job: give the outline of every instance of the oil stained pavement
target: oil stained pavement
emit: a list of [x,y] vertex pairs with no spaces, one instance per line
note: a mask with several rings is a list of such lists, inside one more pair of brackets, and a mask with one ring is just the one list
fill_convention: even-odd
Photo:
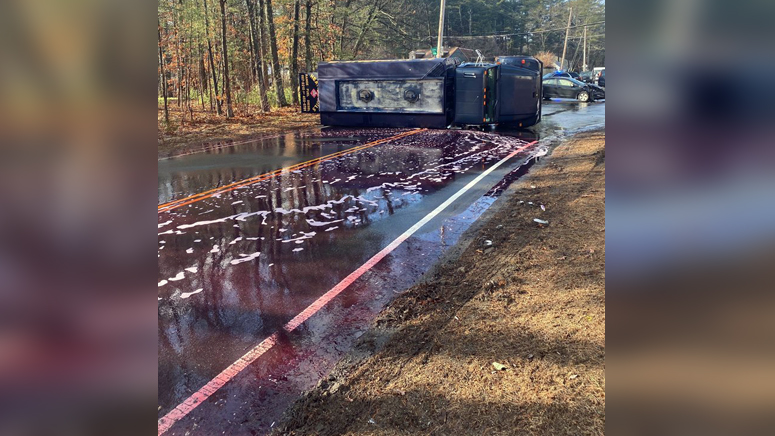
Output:
[[[282,329],[285,323],[481,173],[528,141],[501,134],[467,131],[425,131],[295,171],[285,171],[272,178],[164,212],[158,215],[159,321],[159,418],[168,412],[263,339]],[[397,293],[414,283],[495,199],[491,190],[536,150],[529,148],[495,170],[291,334],[281,334],[279,343],[170,429],[167,434],[260,434],[268,432],[287,406],[333,367],[375,316]],[[160,162],[159,204],[398,133],[395,129],[327,130],[294,133],[231,150]]]

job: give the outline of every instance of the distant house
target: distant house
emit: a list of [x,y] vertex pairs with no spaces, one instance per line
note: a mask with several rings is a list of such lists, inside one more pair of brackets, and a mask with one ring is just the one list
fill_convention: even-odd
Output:
[[[453,58],[457,59],[461,62],[472,62],[476,60],[477,56],[476,52],[474,50],[460,47],[454,47],[450,48],[445,48],[441,57],[448,58]],[[434,58],[435,56],[431,49],[423,50],[425,49],[417,49],[419,50],[414,50],[409,53],[409,59],[421,59]]]

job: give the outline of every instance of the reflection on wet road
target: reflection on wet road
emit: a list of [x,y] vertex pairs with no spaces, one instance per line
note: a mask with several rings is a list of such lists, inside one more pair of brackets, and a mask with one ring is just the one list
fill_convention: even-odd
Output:
[[542,111],[543,117],[541,123],[534,127],[542,139],[552,136],[562,136],[588,130],[602,128],[605,126],[605,102],[580,102],[572,100],[553,100],[544,102]]
[[[268,431],[289,403],[327,374],[388,301],[419,278],[495,199],[485,194],[528,157],[534,148],[526,149],[488,175],[290,334],[282,327],[365,262],[491,166],[528,142],[508,135],[467,131],[425,131],[296,170],[282,171],[270,178],[210,196],[159,214],[158,228],[159,306],[159,418],[163,417],[263,340],[277,333],[272,347],[169,429],[168,434],[260,434]],[[329,130],[284,139],[283,145],[295,149],[287,154],[277,142],[228,153],[190,157],[160,165],[159,204],[318,157],[405,132],[397,129]],[[229,163],[242,161],[243,168]]]
[[308,160],[346,151],[366,143],[405,133],[410,129],[387,129],[364,131],[350,131],[348,136],[330,135],[321,135],[317,128],[309,131],[290,133],[202,153],[171,159],[160,160],[158,164],[159,182],[159,195],[158,200],[160,205],[192,194],[280,169]]

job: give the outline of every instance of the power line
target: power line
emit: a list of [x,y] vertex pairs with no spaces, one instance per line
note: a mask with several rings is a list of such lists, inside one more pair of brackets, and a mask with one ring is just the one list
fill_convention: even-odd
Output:
[[[587,37],[588,39],[594,37],[605,36],[605,34],[603,33],[597,33],[599,34],[589,35]],[[584,37],[582,36],[572,36],[568,38],[571,39],[581,39]]]
[[[605,24],[605,20],[597,22],[582,24],[566,27],[551,29],[541,30],[529,32],[513,33],[494,34],[488,35],[473,35],[451,36],[444,36],[444,38],[462,39],[485,38],[489,38],[507,36],[515,36],[535,34],[546,33],[556,31],[564,31],[568,28],[572,29],[581,27],[590,26],[601,24]],[[435,38],[435,36],[427,36],[426,39],[430,39]]]

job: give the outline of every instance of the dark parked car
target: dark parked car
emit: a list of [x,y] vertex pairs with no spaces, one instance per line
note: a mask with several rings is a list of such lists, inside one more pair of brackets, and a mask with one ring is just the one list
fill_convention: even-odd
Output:
[[564,77],[579,80],[579,73],[575,72],[560,71],[557,71],[543,75],[543,79],[545,79],[553,77]]
[[595,75],[593,71],[587,71],[580,73],[578,80],[587,83],[595,84],[596,79]]
[[573,78],[571,74],[565,71],[556,71],[554,72],[548,73],[543,76],[544,81],[545,80],[549,78],[558,77],[560,77]]
[[602,70],[598,78],[598,86],[603,87],[605,87],[605,70]]
[[592,84],[587,84],[574,79],[562,77],[552,77],[543,80],[543,96],[545,99],[556,98],[572,98],[582,102],[593,101],[599,99],[605,99],[605,91],[601,88]]

